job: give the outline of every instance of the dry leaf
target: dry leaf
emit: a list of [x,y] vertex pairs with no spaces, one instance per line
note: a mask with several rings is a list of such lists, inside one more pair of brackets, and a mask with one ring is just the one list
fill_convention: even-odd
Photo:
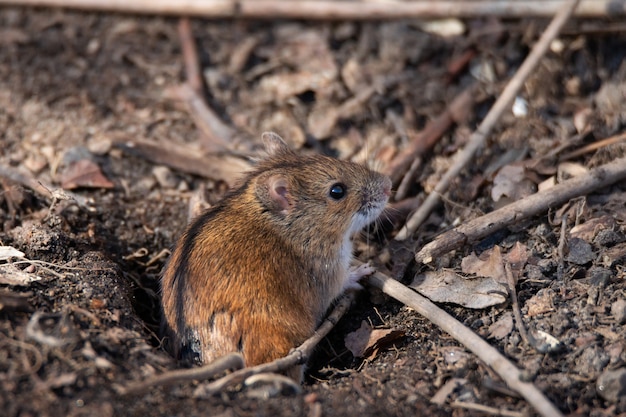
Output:
[[269,102],[284,102],[294,96],[307,91],[314,91],[318,99],[329,95],[339,73],[334,57],[328,46],[327,39],[315,31],[294,31],[289,27],[280,34],[279,46],[280,56],[276,57],[288,67],[296,68],[294,72],[288,73],[281,73],[264,76],[260,81],[257,93],[262,101]]
[[13,247],[9,246],[0,246],[0,261],[5,261],[9,259],[14,257],[17,258],[22,258],[26,255],[22,252]]
[[626,243],[622,243],[614,246],[603,251],[602,256],[602,261],[605,266],[611,266],[626,259]]
[[346,335],[344,340],[346,348],[351,351],[354,357],[362,357],[363,353],[368,342],[370,334],[372,329],[366,321],[362,321],[360,328],[355,331],[350,333]]
[[405,336],[405,331],[386,329],[372,329],[367,321],[362,321],[361,327],[357,330],[345,336],[345,344],[355,357],[363,357],[369,360],[373,359],[377,355],[380,350],[392,345],[397,341]]
[[548,289],[540,289],[538,293],[531,297],[526,303],[528,310],[527,316],[531,317],[549,312],[555,311],[553,300],[553,292]]
[[556,176],[552,176],[538,184],[538,191],[541,192],[551,188],[557,185]]
[[529,256],[527,247],[519,242],[516,242],[514,246],[504,258],[510,265],[512,274],[514,279],[514,282],[517,283],[521,274],[525,267]]
[[513,320],[513,316],[511,312],[506,312],[494,323],[489,327],[488,337],[498,339],[496,340],[501,340],[508,336],[512,332],[514,323]]
[[570,232],[570,238],[579,238],[589,243],[593,242],[593,240],[600,231],[607,230],[613,230],[616,226],[615,220],[612,216],[606,215],[601,217],[588,219],[583,223],[577,225],[572,228]]
[[491,194],[493,201],[497,202],[504,197],[508,197],[508,201],[515,201],[530,195],[536,192],[536,187],[534,183],[526,177],[525,167],[521,165],[509,164],[500,169],[494,179]]
[[548,345],[551,350],[555,350],[556,349],[560,346],[561,342],[556,338],[550,334],[541,330],[537,330],[535,336],[534,334],[535,339],[543,342],[543,343]]
[[450,271],[442,270],[444,271],[430,271],[416,276],[410,286],[423,295],[436,302],[443,302],[454,303],[469,308],[480,309],[503,303],[506,299],[508,292],[506,287],[489,277],[481,277],[467,278]]
[[41,277],[27,272],[18,268],[11,264],[7,264],[3,265],[0,265],[0,284],[3,284],[15,286],[27,286],[32,282],[41,280]]
[[589,169],[579,163],[565,162],[559,163],[557,174],[557,178],[561,179],[561,181],[568,178],[577,177],[582,175],[586,175],[589,171]]
[[473,274],[484,277],[490,277],[501,283],[507,284],[504,265],[500,247],[496,245],[491,249],[484,251],[479,258],[473,253],[467,256],[463,259],[461,264],[462,272],[468,274]]
[[113,188],[114,184],[105,177],[102,173],[99,166],[94,162],[88,159],[84,159],[71,163],[61,176],[61,184],[62,188],[69,190],[81,187],[98,188]]

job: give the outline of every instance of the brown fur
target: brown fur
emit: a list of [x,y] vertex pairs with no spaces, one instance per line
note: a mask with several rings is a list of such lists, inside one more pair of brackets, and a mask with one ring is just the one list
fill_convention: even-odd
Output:
[[[362,166],[322,156],[301,157],[289,150],[277,135],[265,134],[266,147],[270,156],[259,163],[255,171],[248,174],[240,188],[227,196],[221,202],[193,221],[179,241],[162,275],[163,332],[172,353],[177,357],[199,363],[207,363],[226,353],[238,351],[244,355],[247,365],[256,365],[281,357],[312,335],[328,307],[347,285],[351,255],[350,235],[365,225],[351,221],[366,203],[375,206],[368,216],[377,217],[390,192],[390,180]],[[336,183],[343,183],[348,191],[343,199],[335,200],[329,196],[329,189]]]

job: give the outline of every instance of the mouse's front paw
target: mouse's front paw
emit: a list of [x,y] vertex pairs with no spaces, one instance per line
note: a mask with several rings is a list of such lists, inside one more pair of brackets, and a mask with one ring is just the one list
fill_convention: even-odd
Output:
[[346,290],[354,289],[355,290],[359,290],[363,288],[359,281],[362,277],[373,274],[376,270],[373,266],[368,263],[357,266],[352,266],[350,269],[348,279],[344,288]]

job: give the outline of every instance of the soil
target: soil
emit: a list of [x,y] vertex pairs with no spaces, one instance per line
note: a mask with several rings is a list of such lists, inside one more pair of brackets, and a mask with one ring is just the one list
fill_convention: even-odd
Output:
[[[221,198],[229,182],[161,167],[116,145],[121,140],[139,139],[207,153],[207,139],[172,89],[186,79],[177,19],[4,7],[0,11],[0,162],[56,189],[62,185],[91,202],[87,207],[66,200],[54,201],[0,175],[0,243],[23,252],[23,258],[3,259],[0,272],[0,404],[5,416],[222,415],[336,415],[479,415],[461,404],[475,404],[532,415],[532,406],[508,390],[495,374],[448,335],[410,309],[372,289],[360,294],[354,307],[319,346],[299,393],[275,392],[269,388],[234,387],[210,398],[195,398],[194,390],[205,381],[183,383],[130,397],[119,395],[116,388],[180,366],[160,348],[157,331],[159,317],[158,278],[168,252],[187,223],[189,200],[200,189],[211,204]],[[392,22],[192,21],[206,87],[206,100],[224,122],[240,132],[241,149],[258,149],[261,131],[276,130],[301,152],[320,152],[383,167],[469,84],[480,84],[472,104],[454,116],[455,122],[427,154],[407,197],[419,202],[445,170],[455,150],[462,146],[546,26],[547,21],[476,19],[461,22],[465,33],[446,37],[413,20]],[[598,392],[599,377],[626,367],[625,293],[626,185],[616,184],[446,255],[436,266],[461,271],[461,260],[472,253],[487,253],[497,245],[507,253],[519,242],[531,255],[518,280],[517,294],[527,328],[548,333],[559,341],[557,349],[540,350],[521,340],[518,329],[497,333],[492,326],[511,313],[510,302],[478,310],[447,303],[441,306],[508,356],[564,414],[603,416],[626,414],[625,386],[620,385],[613,396]],[[624,142],[562,160],[568,152],[622,131],[626,125],[626,35],[611,30],[611,20],[570,23],[520,93],[520,104],[526,103],[526,114],[507,112],[474,162],[456,181],[444,205],[437,210],[409,244],[391,244],[392,225],[356,245],[361,259],[374,258],[381,269],[404,281],[430,268],[406,262],[406,256],[451,226],[491,211],[503,203],[493,196],[504,166],[524,166],[503,193],[512,201],[553,175],[566,176],[625,155]],[[364,320],[375,326],[403,331],[406,336],[367,359],[355,358],[345,345],[345,335],[358,329]],[[431,400],[451,380],[457,384],[438,404]],[[75,163],[89,160],[89,168]]]

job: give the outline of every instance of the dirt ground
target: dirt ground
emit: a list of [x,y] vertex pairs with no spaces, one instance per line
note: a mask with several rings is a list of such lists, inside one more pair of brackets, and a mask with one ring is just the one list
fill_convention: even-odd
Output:
[[[200,189],[212,204],[227,190],[228,178],[208,178],[157,164],[118,145],[120,141],[141,140],[209,154],[208,142],[175,89],[186,79],[177,19],[0,7],[0,165],[15,169],[55,189],[61,186],[90,201],[85,205],[52,200],[0,175],[0,244],[22,251],[24,257],[0,260],[0,408],[5,416],[219,415],[224,416],[483,415],[452,402],[473,403],[532,416],[533,408],[505,387],[499,378],[462,346],[412,310],[372,289],[360,295],[356,304],[318,348],[300,393],[274,393],[268,388],[236,387],[206,399],[193,396],[201,381],[158,388],[133,397],[119,395],[116,388],[178,367],[158,345],[158,277],[169,249],[187,222],[189,198]],[[445,37],[416,21],[351,23],[192,21],[205,82],[207,101],[227,125],[239,132],[239,155],[250,155],[260,145],[260,132],[274,129],[301,152],[321,152],[385,169],[396,154],[467,87],[477,85],[470,104],[453,115],[454,122],[425,156],[403,204],[395,203],[400,221],[356,245],[362,259],[373,258],[381,269],[406,282],[430,268],[408,262],[406,256],[441,232],[535,191],[540,183],[556,175],[567,176],[625,155],[624,141],[576,156],[567,154],[626,128],[626,35],[611,29],[613,21],[572,21],[521,91],[518,111],[506,113],[473,164],[456,181],[444,205],[435,212],[411,242],[401,245],[389,242],[407,212],[429,192],[541,34],[548,22],[534,19],[511,20],[476,19],[460,22],[464,33]],[[626,317],[624,260],[626,256],[626,184],[617,184],[509,228],[443,257],[435,267],[461,271],[461,260],[472,253],[489,253],[497,245],[507,253],[519,242],[530,254],[516,287],[525,324],[533,333],[546,332],[559,341],[558,348],[543,350],[525,344],[516,329],[501,330],[512,316],[510,302],[473,310],[448,303],[440,305],[511,359],[564,414],[586,416],[625,415]],[[405,336],[367,360],[355,358],[345,345],[345,336],[359,328],[364,320],[376,326],[405,332]],[[598,379],[621,369],[622,381],[611,393],[598,393]],[[430,400],[450,381],[458,382],[439,405]]]

